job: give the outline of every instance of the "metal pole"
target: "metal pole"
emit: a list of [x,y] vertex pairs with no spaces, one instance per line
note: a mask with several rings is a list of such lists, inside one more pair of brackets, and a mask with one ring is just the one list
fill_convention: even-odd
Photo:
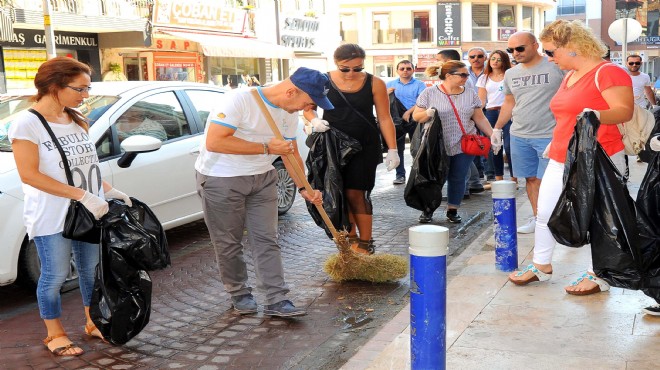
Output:
[[56,52],[54,40],[54,33],[51,24],[51,16],[50,18],[51,9],[50,0],[43,0],[43,16],[44,22],[45,38],[47,55],[47,59],[51,59],[57,57]]
[[621,64],[625,66],[626,59],[627,55],[627,46],[628,40],[627,42],[628,32],[628,21],[627,23],[628,18],[626,16],[624,19],[623,33],[622,54],[622,60]]
[[495,248],[495,256],[496,268],[501,271],[512,271],[518,268],[517,238],[516,217],[516,204],[515,200],[516,182],[505,180],[492,182],[491,187],[493,202],[494,228]]
[[409,228],[410,283],[411,370],[444,370],[446,366],[446,291],[447,287],[446,268],[446,259],[449,237],[448,228],[432,225],[422,225]]
[[[274,0],[275,10],[275,23],[276,31],[275,29],[276,39],[276,44],[280,46],[280,37],[281,39],[280,30],[280,25],[279,2],[278,0]],[[283,61],[282,59],[278,59],[278,80],[281,81],[284,79],[283,70]]]

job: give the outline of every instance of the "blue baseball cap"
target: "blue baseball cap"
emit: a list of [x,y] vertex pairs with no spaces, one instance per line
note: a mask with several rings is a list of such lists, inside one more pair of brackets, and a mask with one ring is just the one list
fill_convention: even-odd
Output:
[[335,108],[327,97],[328,90],[326,87],[329,81],[326,75],[318,71],[304,67],[300,67],[290,76],[290,80],[295,86],[309,95],[316,104],[324,110],[330,110]]

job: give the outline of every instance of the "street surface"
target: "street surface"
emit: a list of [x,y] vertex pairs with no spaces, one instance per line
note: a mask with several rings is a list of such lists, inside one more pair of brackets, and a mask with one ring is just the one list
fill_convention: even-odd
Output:
[[[387,285],[362,282],[337,283],[330,280],[321,268],[327,257],[337,251],[335,245],[311,219],[299,196],[292,209],[279,219],[280,242],[291,299],[298,306],[307,307],[308,315],[295,319],[274,319],[261,314],[241,316],[233,312],[229,295],[225,293],[219,278],[213,249],[203,220],[171,230],[167,233],[172,255],[172,268],[150,273],[153,283],[153,297],[150,323],[138,336],[123,346],[116,346],[89,339],[83,333],[84,322],[79,291],[75,290],[63,295],[64,314],[62,319],[71,339],[86,351],[81,357],[56,357],[51,355],[41,343],[46,331],[39,317],[35,294],[15,285],[0,288],[0,369],[86,368],[123,369],[143,368],[159,369],[338,369],[381,327],[395,316],[408,302],[408,278]],[[372,196],[374,207],[374,237],[377,247],[376,253],[387,253],[408,256],[408,228],[416,225],[420,212],[406,206],[403,197],[404,185],[392,185],[394,171],[389,173],[379,165],[378,181]],[[490,191],[486,191],[465,201],[460,211],[463,224],[449,224],[444,217],[444,201],[432,223],[450,228],[450,260],[492,223]],[[256,300],[261,303],[264,297],[255,289]],[[250,259],[250,283],[255,281]],[[411,158],[407,154],[406,165],[410,166]]]

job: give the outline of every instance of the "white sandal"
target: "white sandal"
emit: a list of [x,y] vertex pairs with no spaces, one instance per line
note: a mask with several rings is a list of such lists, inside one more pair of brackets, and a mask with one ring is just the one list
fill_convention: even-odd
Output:
[[516,277],[519,277],[523,275],[528,271],[533,273],[533,276],[528,279],[524,280],[514,280],[510,278],[509,279],[511,282],[517,285],[522,286],[536,281],[541,282],[548,281],[552,276],[552,272],[548,273],[545,273],[541,271],[532,264],[530,264],[520,271],[515,274]]
[[598,284],[592,288],[587,290],[577,291],[573,291],[565,290],[568,294],[581,296],[594,294],[596,293],[608,291],[610,289],[610,285],[605,281],[591,274],[585,273],[575,281],[571,283],[571,286],[576,286],[582,281],[586,279]]

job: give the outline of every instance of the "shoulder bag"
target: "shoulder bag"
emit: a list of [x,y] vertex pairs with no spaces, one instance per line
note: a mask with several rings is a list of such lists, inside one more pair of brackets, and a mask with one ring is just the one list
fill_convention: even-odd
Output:
[[452,100],[447,93],[444,86],[440,85],[440,87],[444,92],[452,107],[463,135],[461,138],[461,148],[462,152],[469,155],[482,156],[487,157],[491,146],[490,138],[476,134],[467,134],[464,128],[456,108]]
[[[65,220],[64,228],[62,233],[64,238],[96,244],[100,243],[101,233],[100,225],[93,215],[81,202],[71,199]],[[66,175],[68,184],[75,187],[67,158],[62,147],[45,119],[40,113],[33,109],[29,109],[30,112],[37,116],[47,131],[58,150],[61,156],[63,165]]]

